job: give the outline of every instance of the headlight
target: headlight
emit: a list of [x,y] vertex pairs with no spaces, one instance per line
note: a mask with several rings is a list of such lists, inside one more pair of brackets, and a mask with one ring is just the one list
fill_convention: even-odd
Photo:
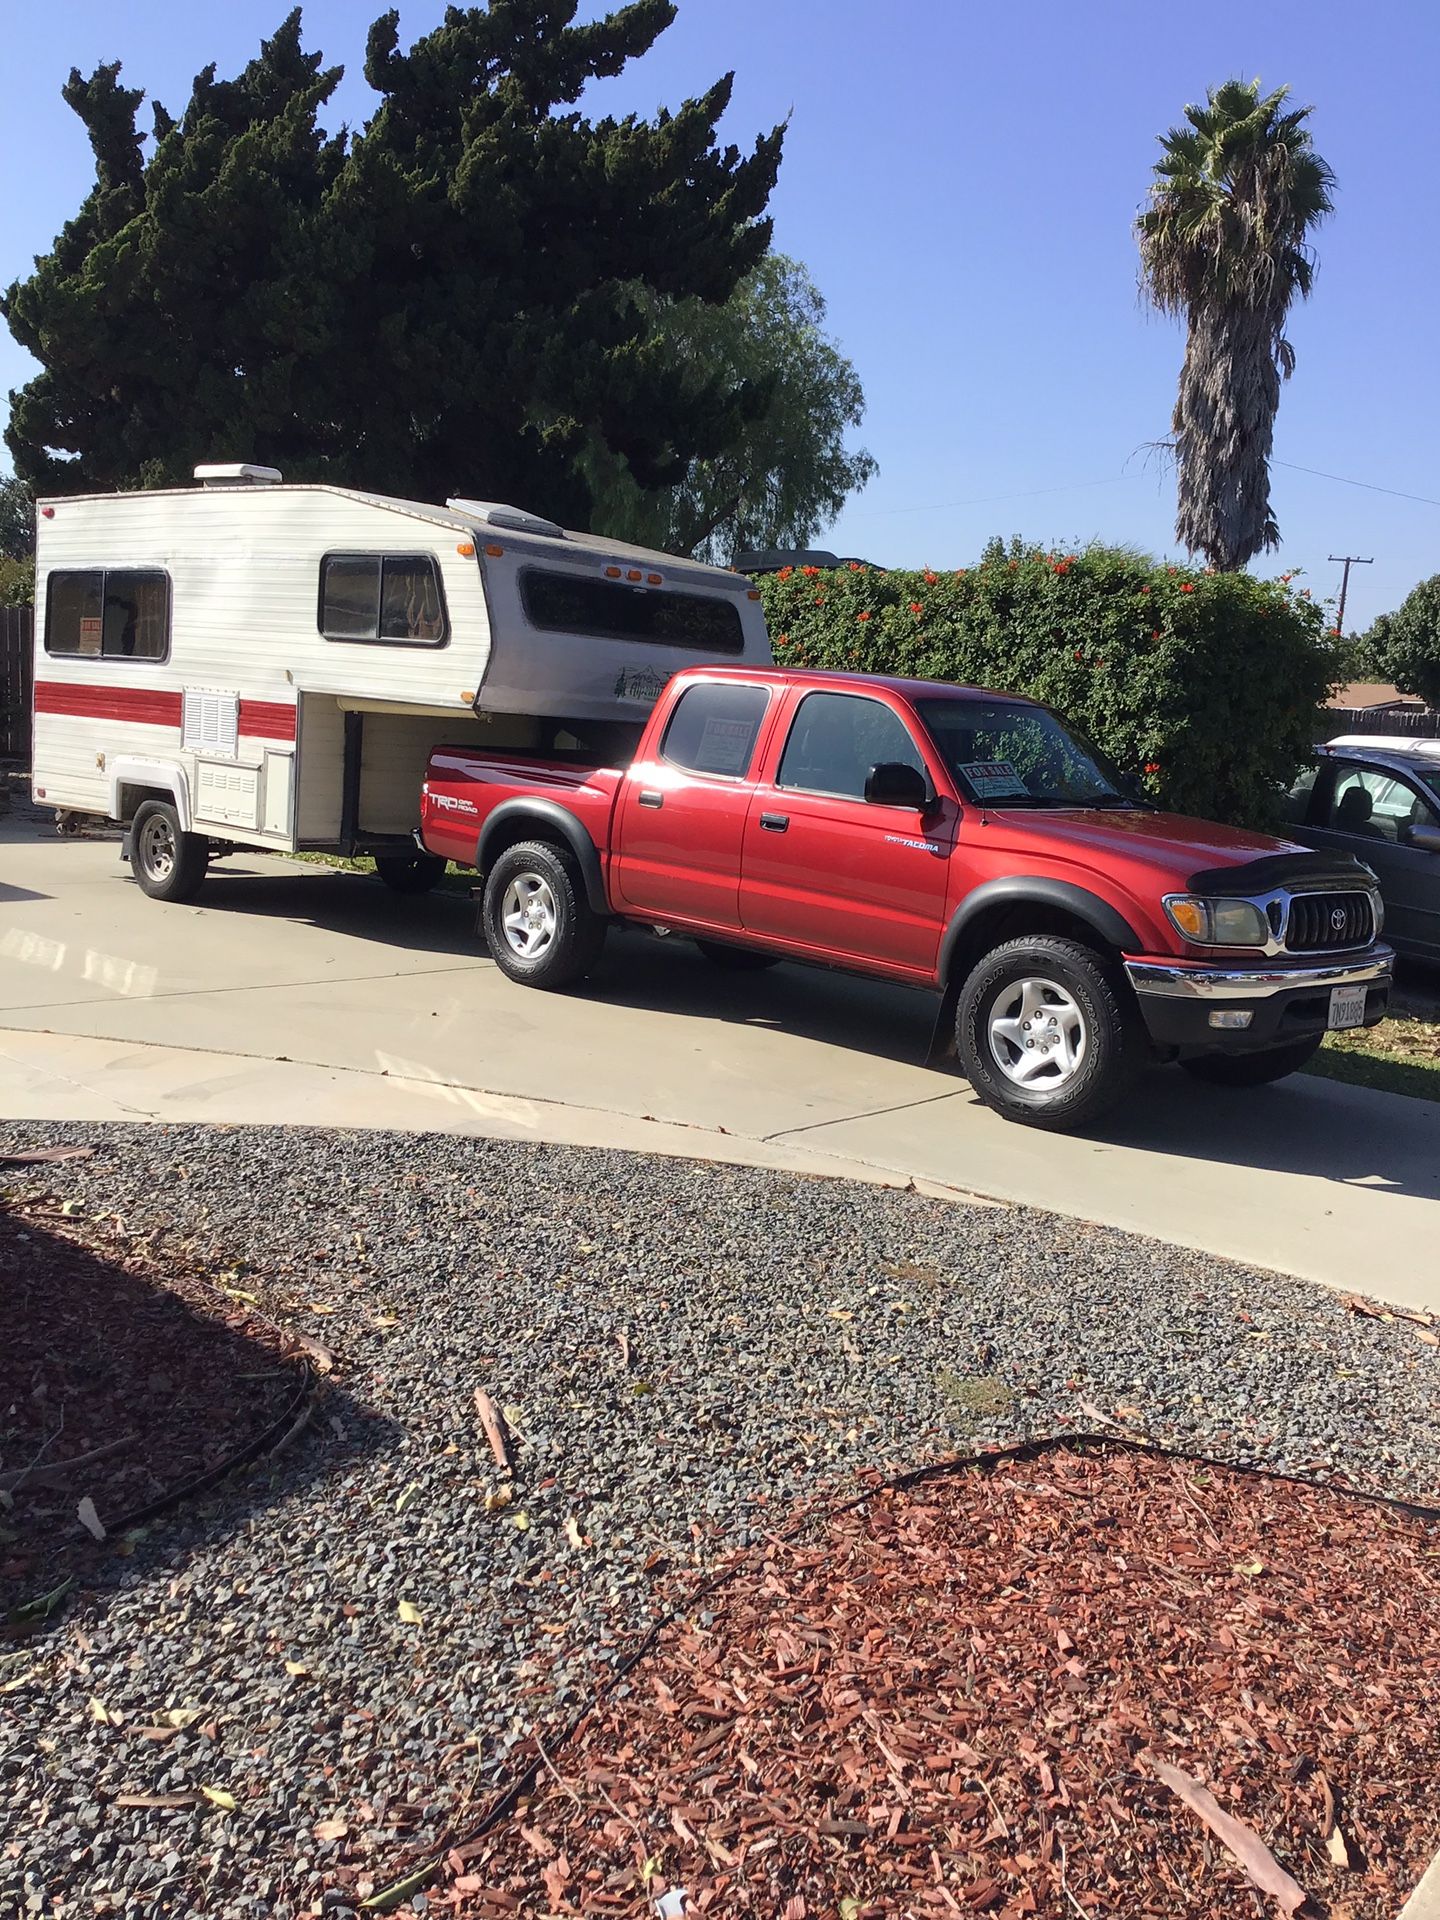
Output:
[[1250,900],[1209,899],[1183,895],[1167,897],[1164,904],[1171,922],[1187,940],[1206,946],[1264,947],[1270,939],[1271,930],[1265,913]]

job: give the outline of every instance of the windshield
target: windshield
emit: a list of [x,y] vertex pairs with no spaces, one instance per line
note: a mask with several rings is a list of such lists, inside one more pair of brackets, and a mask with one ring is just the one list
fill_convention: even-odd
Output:
[[1124,807],[1134,804],[1123,790],[1118,773],[1098,751],[1069,730],[1049,711],[1038,706],[1002,700],[944,698],[919,701],[918,709],[935,744],[964,796],[974,802],[1000,807]]

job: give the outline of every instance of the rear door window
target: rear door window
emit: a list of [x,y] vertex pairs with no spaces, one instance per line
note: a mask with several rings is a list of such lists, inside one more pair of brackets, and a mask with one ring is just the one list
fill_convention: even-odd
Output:
[[770,696],[764,687],[726,684],[696,684],[683,691],[666,728],[660,751],[663,760],[691,772],[741,779],[749,773]]

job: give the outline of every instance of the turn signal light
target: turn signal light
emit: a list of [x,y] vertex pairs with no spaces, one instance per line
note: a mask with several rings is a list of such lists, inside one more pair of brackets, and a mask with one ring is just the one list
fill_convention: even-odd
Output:
[[487,544],[485,551],[488,556],[497,558],[503,556],[505,551],[503,545],[495,544]]
[[662,584],[663,576],[657,572],[653,572],[646,575],[648,584],[654,585],[658,585]]
[[759,590],[752,588],[747,591],[747,598],[752,601],[759,601],[761,597]]
[[475,552],[475,548],[472,542],[459,542],[456,548],[457,554],[464,558],[472,557]]
[[630,569],[627,574],[627,579],[632,582],[640,582],[643,578],[643,574],[642,570],[636,569]]
[[617,566],[607,566],[605,570],[605,574],[607,578],[618,579],[622,577],[622,570]]

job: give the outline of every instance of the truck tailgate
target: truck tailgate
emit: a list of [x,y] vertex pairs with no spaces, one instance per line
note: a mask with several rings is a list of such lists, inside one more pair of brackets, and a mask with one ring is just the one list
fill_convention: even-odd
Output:
[[624,770],[562,757],[506,752],[491,754],[460,748],[439,748],[432,754],[421,800],[421,834],[428,851],[466,865],[478,865],[478,844],[486,822],[499,807],[512,800],[544,800],[563,808],[580,822],[602,856],[609,848],[612,807]]

